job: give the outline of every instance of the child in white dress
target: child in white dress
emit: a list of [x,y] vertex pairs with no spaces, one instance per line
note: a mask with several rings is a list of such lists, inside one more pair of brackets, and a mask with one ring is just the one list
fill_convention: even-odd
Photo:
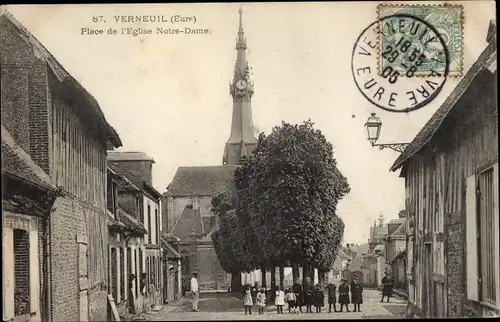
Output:
[[257,293],[256,298],[256,305],[258,306],[259,314],[263,314],[266,304],[266,296],[264,288],[261,288],[259,292]]
[[277,312],[280,314],[284,313],[283,312],[283,307],[285,304],[285,293],[281,290],[279,286],[277,286],[276,294],[275,299],[275,304],[277,308]]

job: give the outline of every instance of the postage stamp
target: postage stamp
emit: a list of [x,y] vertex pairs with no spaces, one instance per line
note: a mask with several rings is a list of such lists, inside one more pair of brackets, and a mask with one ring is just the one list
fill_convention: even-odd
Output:
[[[464,40],[463,29],[463,6],[459,5],[418,5],[380,4],[378,7],[378,17],[381,18],[398,14],[403,14],[419,18],[431,25],[436,29],[444,42],[448,50],[449,60],[449,76],[462,76],[463,72],[463,44]],[[403,24],[388,18],[387,20],[380,20],[379,27],[379,43],[380,54],[390,48],[394,48],[401,38],[402,33],[407,35],[421,50],[426,47],[424,52],[425,58],[421,66],[414,76],[428,76],[436,72],[440,73],[444,72],[445,65],[439,39],[432,39],[431,34],[426,30],[422,24]],[[388,61],[382,59],[379,54],[379,73],[387,66]]]
[[[363,30],[355,42],[352,54],[351,66],[354,80],[356,85],[363,96],[374,105],[386,111],[407,113],[418,109],[430,103],[439,94],[449,76],[450,56],[446,41],[437,28],[422,18],[404,13],[397,13],[392,15],[384,16],[373,22]],[[378,27],[382,26],[391,32],[397,30],[395,37],[391,38],[383,36],[384,30]],[[382,50],[379,45],[381,39],[386,39]]]

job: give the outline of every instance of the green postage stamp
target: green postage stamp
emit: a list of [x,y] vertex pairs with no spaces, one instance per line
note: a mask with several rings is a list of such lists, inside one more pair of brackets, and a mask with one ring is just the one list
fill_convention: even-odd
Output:
[[378,15],[379,19],[389,16],[400,14],[419,18],[435,28],[441,39],[431,39],[425,37],[423,27],[418,30],[418,26],[410,25],[398,24],[397,17],[379,20],[379,50],[378,61],[379,72],[380,74],[389,63],[386,59],[382,59],[381,54],[388,48],[394,48],[398,42],[401,34],[412,37],[412,41],[415,45],[416,49],[421,51],[425,57],[419,69],[414,76],[430,76],[438,74],[444,74],[446,65],[446,54],[443,50],[442,43],[446,45],[448,57],[448,76],[462,76],[463,68],[463,7],[459,5],[414,5],[382,4],[378,6]]

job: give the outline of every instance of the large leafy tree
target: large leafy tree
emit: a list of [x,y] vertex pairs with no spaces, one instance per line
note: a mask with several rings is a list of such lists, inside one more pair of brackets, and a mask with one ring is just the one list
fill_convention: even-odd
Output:
[[246,218],[255,239],[259,244],[262,252],[256,262],[278,265],[285,263],[302,265],[307,268],[316,267],[324,271],[328,270],[333,264],[343,234],[344,224],[336,214],[336,208],[339,200],[351,190],[346,179],[337,168],[332,146],[325,138],[319,130],[314,129],[312,121],[307,121],[300,125],[293,125],[283,122],[281,126],[275,127],[270,135],[261,134],[256,147],[251,156],[242,162],[241,167],[235,172],[235,184],[237,195],[237,212],[244,223]]

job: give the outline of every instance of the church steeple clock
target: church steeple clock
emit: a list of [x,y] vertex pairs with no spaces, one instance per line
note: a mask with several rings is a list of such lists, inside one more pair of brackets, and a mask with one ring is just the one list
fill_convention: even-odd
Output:
[[233,98],[233,109],[231,131],[231,135],[225,146],[223,158],[223,164],[234,165],[238,164],[241,158],[246,155],[251,153],[257,142],[254,133],[251,104],[251,99],[254,92],[253,83],[250,78],[250,71],[246,55],[246,41],[244,34],[242,20],[242,11],[240,8],[239,13],[239,24],[238,35],[236,43],[237,57],[234,69],[233,81],[230,84],[230,94]]

